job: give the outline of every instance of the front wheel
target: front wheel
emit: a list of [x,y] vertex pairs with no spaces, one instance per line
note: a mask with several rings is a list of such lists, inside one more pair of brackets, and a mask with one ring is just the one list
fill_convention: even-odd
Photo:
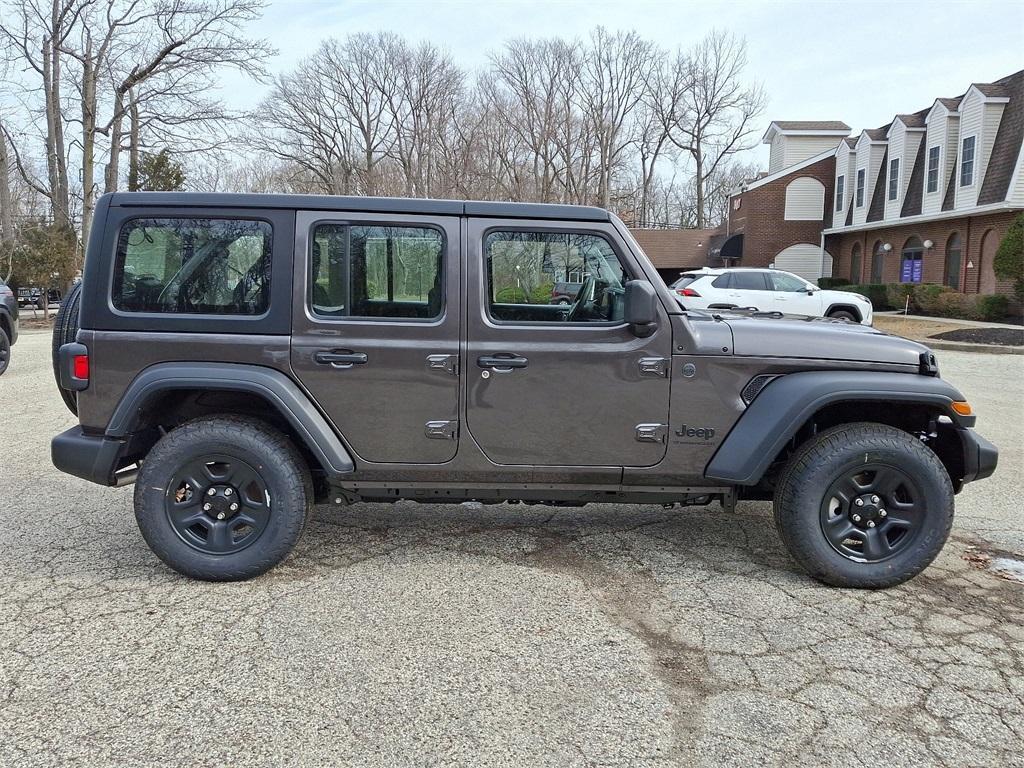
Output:
[[912,435],[884,424],[855,423],[829,429],[812,438],[793,455],[782,472],[774,500],[775,522],[783,541],[793,558],[815,579],[834,586],[861,588],[886,588],[912,579],[935,559],[950,534],[954,512],[953,489],[947,471],[936,455]]
[[859,322],[858,318],[851,312],[843,310],[832,311],[828,316],[832,319],[844,319],[855,323]]
[[193,420],[167,434],[151,450],[142,464],[135,490],[135,513],[142,535],[155,554],[174,570],[192,578],[214,581],[243,580],[259,575],[281,562],[291,551],[302,532],[310,498],[308,468],[287,436],[254,419],[224,416]]

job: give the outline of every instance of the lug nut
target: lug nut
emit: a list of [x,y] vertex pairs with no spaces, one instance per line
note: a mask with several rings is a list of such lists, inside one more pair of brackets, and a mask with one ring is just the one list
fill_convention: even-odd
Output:
[[231,511],[237,511],[237,510],[239,506],[237,503],[232,503],[229,507]]
[[227,496],[231,496],[233,492],[234,491],[230,488],[226,488],[224,491],[224,495]]
[[225,517],[225,513],[223,512],[219,512],[217,515],[217,519],[219,520],[223,520]]
[[883,517],[883,518],[887,516],[887,513],[885,509],[880,509],[878,512],[879,517]]
[[879,498],[877,495],[873,495],[871,498],[872,503],[878,504]]
[[216,490],[212,487],[207,491],[207,495],[212,496],[216,495]]
[[867,525],[870,528],[874,528],[875,526],[875,522],[873,521],[869,521],[868,520]]
[[855,514],[853,517],[854,522],[860,522],[862,519],[861,515]]
[[212,507],[212,505],[206,502],[203,506],[203,510],[205,511],[209,511]]
[[863,506],[864,502],[862,498],[857,498],[854,502],[856,506]]

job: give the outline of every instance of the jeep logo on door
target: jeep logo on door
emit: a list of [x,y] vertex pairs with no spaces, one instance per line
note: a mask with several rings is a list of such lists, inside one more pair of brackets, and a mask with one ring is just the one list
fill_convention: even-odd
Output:
[[707,441],[713,439],[715,432],[715,428],[705,427],[691,427],[685,424],[673,432],[679,437],[692,438]]

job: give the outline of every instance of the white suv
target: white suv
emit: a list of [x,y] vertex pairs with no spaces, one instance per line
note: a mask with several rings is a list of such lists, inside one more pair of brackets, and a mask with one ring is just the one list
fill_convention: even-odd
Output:
[[703,268],[682,273],[679,279],[670,286],[682,306],[689,309],[755,308],[761,311],[774,311],[791,314],[837,318],[843,318],[866,325],[872,325],[873,307],[866,296],[850,292],[822,289],[791,273],[770,269],[736,268]]

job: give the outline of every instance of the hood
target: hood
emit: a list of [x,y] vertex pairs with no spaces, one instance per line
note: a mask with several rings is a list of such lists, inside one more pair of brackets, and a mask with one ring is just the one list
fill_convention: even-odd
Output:
[[766,357],[793,357],[908,365],[918,367],[921,361],[921,354],[929,351],[925,345],[885,333],[870,327],[842,320],[803,316],[760,313],[721,313],[720,317],[730,326],[733,334],[733,347],[735,355]]

